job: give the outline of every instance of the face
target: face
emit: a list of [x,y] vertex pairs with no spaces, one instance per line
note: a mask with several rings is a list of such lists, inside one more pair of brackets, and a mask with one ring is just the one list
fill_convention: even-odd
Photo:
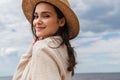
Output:
[[58,30],[60,26],[61,27],[64,26],[65,22],[65,19],[64,18],[58,19],[57,14],[53,6],[49,4],[45,3],[40,3],[36,6],[34,14],[33,27],[35,28],[37,37],[40,39],[46,38],[46,37],[54,35]]

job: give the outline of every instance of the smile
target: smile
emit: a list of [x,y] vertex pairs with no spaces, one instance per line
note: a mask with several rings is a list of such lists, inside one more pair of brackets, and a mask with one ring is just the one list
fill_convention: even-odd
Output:
[[45,29],[47,27],[36,27],[36,29],[35,27],[36,31],[40,31]]

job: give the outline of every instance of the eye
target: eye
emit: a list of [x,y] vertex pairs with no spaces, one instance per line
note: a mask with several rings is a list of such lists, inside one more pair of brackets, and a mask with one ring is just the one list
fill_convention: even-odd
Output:
[[49,18],[50,16],[51,15],[45,14],[44,13],[43,18]]
[[36,19],[40,16],[34,15],[34,19]]
[[39,17],[37,13],[36,12],[33,14],[33,18],[36,19]]

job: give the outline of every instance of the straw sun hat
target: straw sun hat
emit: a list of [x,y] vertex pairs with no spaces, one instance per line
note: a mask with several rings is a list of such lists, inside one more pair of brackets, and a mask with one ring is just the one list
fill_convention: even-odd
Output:
[[65,17],[69,28],[69,33],[70,39],[72,39],[76,37],[78,35],[79,31],[79,26],[80,28],[79,22],[77,17],[71,8],[69,3],[68,0],[22,0],[22,8],[25,16],[30,23],[32,22],[32,13],[36,4],[39,2],[44,2],[42,1],[50,3],[54,5],[61,10]]

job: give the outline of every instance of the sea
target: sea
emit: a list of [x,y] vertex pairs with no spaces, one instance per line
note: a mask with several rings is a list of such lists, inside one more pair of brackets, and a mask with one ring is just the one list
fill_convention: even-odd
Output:
[[[74,75],[72,79],[73,80],[120,80],[120,73],[78,73]],[[6,77],[0,77],[0,80],[12,80],[12,76],[8,76]]]

